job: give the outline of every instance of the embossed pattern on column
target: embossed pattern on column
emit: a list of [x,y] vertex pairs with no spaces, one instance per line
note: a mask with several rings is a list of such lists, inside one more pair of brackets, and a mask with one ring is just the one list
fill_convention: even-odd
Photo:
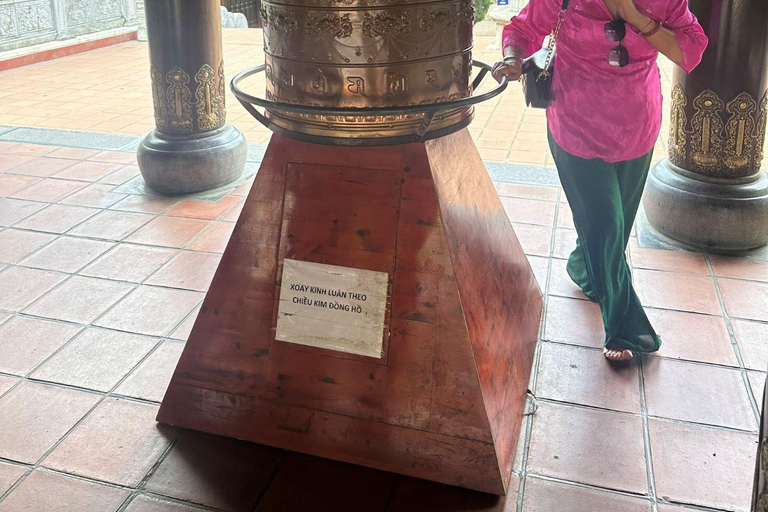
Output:
[[[159,133],[167,135],[184,135],[208,132],[224,127],[226,120],[226,113],[224,92],[226,87],[221,44],[200,44],[200,40],[221,41],[221,28],[219,20],[219,7],[217,3],[203,0],[184,0],[198,4],[197,8],[181,7],[179,2],[147,1],[145,7],[150,50],[152,88],[156,126]],[[158,20],[169,20],[173,23],[160,25]]]
[[[764,157],[763,150],[766,134],[766,120],[768,116],[768,89],[759,102],[745,91],[726,103],[712,90],[704,90],[691,102],[680,84],[673,89],[672,117],[669,140],[669,159],[677,166],[706,175],[739,178],[753,175],[759,171]],[[686,105],[693,103],[694,114],[689,123],[686,112]]]
[[766,118],[768,114],[768,73],[765,68],[768,61],[768,8],[763,0],[733,0],[722,6],[710,0],[690,0],[691,9],[699,18],[710,38],[710,43],[700,66],[689,75],[679,69],[675,71],[672,101],[668,156],[673,164],[687,171],[706,177],[741,180],[754,177],[759,171],[764,158],[763,151],[766,134]]

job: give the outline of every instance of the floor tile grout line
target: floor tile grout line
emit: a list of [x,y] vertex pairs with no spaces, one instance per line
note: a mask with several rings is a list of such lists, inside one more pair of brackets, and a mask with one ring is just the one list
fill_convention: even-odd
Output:
[[[642,412],[639,413],[605,408],[592,405],[564,401],[551,398],[541,397],[535,399],[540,403],[556,406],[605,413],[638,418],[642,418]],[[757,433],[757,430],[748,430],[740,428],[698,422],[649,414],[647,414],[647,418],[664,422],[712,429],[740,434],[745,434],[752,435]]]
[[7,198],[0,198],[0,201],[4,200],[21,201],[31,202],[32,203],[46,205],[41,208],[40,209],[30,213],[22,218],[16,220],[13,224],[9,225],[3,225],[3,227],[8,228],[13,228],[17,224],[27,219],[45,209],[51,204],[39,201],[18,200]]
[[[163,338],[167,340],[181,343],[185,343],[187,340],[181,340],[177,338],[173,338],[168,335],[147,334],[113,327],[106,327],[90,324],[82,324],[75,322],[26,313],[18,312],[17,313],[9,312],[11,316],[7,321],[15,316],[56,323],[78,326],[107,330],[139,336],[154,338]],[[178,323],[175,328],[177,329],[183,321]],[[0,310],[0,312],[5,313],[5,310]],[[200,306],[199,302],[195,307]],[[0,375],[5,372],[0,371]]]
[[[177,249],[175,254],[160,267],[144,279],[141,284],[145,284],[145,282],[159,272],[180,254],[183,252],[191,252],[209,254],[214,254],[218,255],[220,261],[223,256],[223,253],[203,251],[199,251],[189,248],[193,244],[206,233],[214,228],[218,223],[228,222],[221,219],[229,213],[233,209],[244,202],[245,198],[235,203],[232,207],[215,219],[191,219],[194,220],[202,220],[208,222],[207,226],[191,238],[183,245]],[[210,287],[210,282],[205,290],[190,290],[199,292],[206,293]],[[229,239],[231,240],[232,234],[230,232]],[[227,246],[230,241],[228,239]],[[234,227],[236,227],[237,220]],[[218,271],[218,263],[217,268]]]
[[54,387],[84,393],[107,397],[115,396],[124,399],[149,405],[159,405],[159,402],[132,396],[119,394],[116,390],[149,356],[157,350],[159,346],[169,341],[177,342],[166,338],[152,337],[130,333],[125,333],[131,335],[149,338],[155,340],[155,344],[148,354],[144,357],[123,376],[118,383],[107,391],[103,391],[67,383],[42,379],[33,377],[32,374],[42,367],[66,346],[70,344],[84,333],[86,329],[82,329],[47,358],[24,376],[5,372],[0,372],[0,376],[5,376],[17,379],[19,380],[1,396],[0,394],[0,398],[7,396],[11,391],[25,382],[32,384],[36,384]]
[[759,429],[761,414],[757,399],[754,395],[741,352],[735,333],[730,315],[728,313],[718,278],[714,271],[714,267],[712,264],[711,258],[708,254],[705,258],[713,280],[716,292],[731,343],[732,348],[740,368],[741,375],[748,399],[752,408],[756,423],[756,428]]
[[658,501],[656,489],[652,450],[650,434],[650,426],[644,377],[644,361],[641,355],[638,361],[638,376],[639,396],[643,434],[643,441],[646,465],[646,473],[648,485],[648,490],[650,495],[652,512],[657,512],[657,505]]
[[[665,355],[658,353],[649,353],[644,355],[649,358],[653,358],[663,360],[681,362],[679,363],[716,368],[731,371],[739,371],[743,370],[752,371],[761,371],[743,368],[736,366],[713,362],[679,358]],[[552,340],[544,338],[541,341],[552,344],[569,347],[576,347],[593,351],[603,350],[595,346],[576,343],[572,343],[556,340]]]
[[[95,213],[81,222],[64,232],[46,231],[42,230],[16,226],[18,225],[9,226],[8,229],[12,229],[35,233],[39,233],[60,236],[64,235],[75,238],[92,240],[96,241],[100,241],[123,242],[124,239],[118,240],[110,238],[102,238],[91,236],[80,235],[68,233],[73,229],[90,220],[99,213]],[[78,207],[81,208],[95,209],[89,207]],[[113,211],[109,210],[103,209],[100,211]],[[137,244],[140,245],[153,245],[151,244]],[[132,243],[136,244],[136,242],[125,242],[128,243]],[[125,213],[133,213],[131,212],[122,212]],[[142,214],[145,215],[153,215],[151,214]],[[157,246],[161,248],[165,246]]]
[[0,504],[12,494],[22,483],[36,468],[25,466],[27,470],[24,474],[19,477],[4,493],[0,494]]
[[[168,265],[183,252],[192,252],[218,255],[220,261],[224,253],[211,253],[203,251],[198,251],[189,248],[192,244],[215,226],[218,222],[226,222],[221,220],[225,216],[233,209],[247,200],[247,195],[215,219],[193,219],[207,221],[208,225],[202,230],[191,238],[183,245],[175,250],[177,251],[162,265],[148,276],[140,283],[141,285],[154,286],[145,283],[150,279]],[[169,334],[170,335],[183,324],[186,319],[191,315],[204,299],[204,296],[200,302],[195,306]],[[186,290],[204,293],[206,294],[210,286],[210,282],[205,290],[191,290],[182,288],[182,290]],[[230,240],[232,235],[230,232]]]
[[[258,507],[280,471],[281,470],[287,456],[288,450],[283,450],[280,454],[278,462],[276,463],[266,484],[257,498],[252,512],[257,512]],[[399,475],[395,474],[385,506],[388,507],[393,492]]]
[[[114,240],[118,243],[121,243],[145,226],[159,217],[159,215],[154,215],[145,222],[126,234],[119,240]],[[71,232],[96,217],[100,214],[104,212],[111,211],[106,208],[100,208],[100,212],[95,214],[82,222],[72,227],[62,234],[66,234]],[[86,238],[94,238],[92,237],[83,237]],[[147,215],[146,213],[141,215]],[[110,239],[106,240],[114,241]]]
[[[38,184],[46,181],[50,179],[55,180],[77,183],[77,184],[84,183],[80,181],[57,178],[50,176],[48,177],[35,177],[38,178],[36,182],[30,184],[22,189],[15,192],[9,196],[6,196],[7,199],[28,200],[30,199],[12,197]],[[55,201],[48,204],[59,204],[59,201],[63,200],[72,195],[87,187],[88,185],[83,186],[71,192]],[[19,176],[27,176],[25,175],[14,174],[10,172],[4,174],[8,175]]]
[[[169,331],[163,335],[150,335],[128,331],[123,331],[95,325],[96,322],[123,301],[127,296],[131,294],[142,285],[133,283],[125,283],[132,286],[131,290],[122,295],[115,303],[88,324],[82,324],[74,322],[60,322],[82,327],[81,329],[29,372],[7,392],[18,386],[24,381],[46,383],[52,383],[51,381],[35,379],[31,376],[78,338],[89,329],[102,329],[150,338],[158,340],[150,353],[155,351],[180,326],[183,320],[177,324]],[[60,286],[74,277],[73,274],[70,278],[63,280],[59,285],[44,293],[37,299],[25,307],[25,309],[31,306],[36,302],[46,296]],[[118,386],[134,372],[138,367],[149,355],[148,353],[144,358],[127,372],[116,386]],[[100,394],[104,392],[69,385],[68,387],[79,390],[85,390],[95,392]],[[52,319],[45,317],[33,317],[34,318],[43,318],[50,321],[61,321],[58,319]],[[108,395],[117,387],[114,387],[106,394]],[[192,311],[198,306],[196,304]]]
[[[547,272],[543,290],[541,290],[542,300],[542,313],[534,356],[530,381],[532,399],[526,398],[526,410],[530,402],[531,413],[524,417],[525,423],[523,453],[521,457],[521,473],[519,479],[518,492],[516,508],[517,512],[523,512],[524,499],[527,476],[527,468],[530,451],[530,444],[533,432],[533,426],[536,409],[536,389],[538,382],[538,371],[540,362],[542,342],[545,335],[549,296],[546,292],[549,288],[551,280],[554,245],[557,230],[553,229],[550,240],[549,256],[547,260]],[[556,224],[559,214],[561,190],[558,190],[553,223]]]
[[[530,477],[536,480],[540,480],[595,491],[628,497],[629,498],[640,499],[651,503],[651,496],[616,489],[597,486],[550,476],[533,473],[529,473]],[[704,512],[733,512],[730,511],[688,503],[665,500],[657,497],[658,504],[686,507],[687,509]]]
[[[126,195],[134,195],[118,193],[113,190],[122,186],[133,178],[127,179],[123,183],[116,185],[109,183],[102,183],[101,181],[133,164],[130,163],[126,164],[89,160],[78,160],[72,159],[72,164],[50,176],[34,176],[27,174],[23,174],[13,173],[13,168],[2,173],[15,176],[26,176],[38,178],[38,181],[27,186],[22,189],[15,192],[11,195],[17,194],[39,183],[49,179],[70,182],[84,185],[82,187],[67,194],[48,204],[58,204],[76,206],[80,206],[61,202],[93,185],[112,186],[111,192]],[[72,167],[81,163],[89,163],[87,162],[111,165],[116,165],[119,167],[113,170],[108,173],[93,180],[58,177],[58,175],[68,171]],[[26,200],[31,199],[16,198],[8,195],[7,199]],[[15,167],[20,167],[22,164]],[[47,158],[43,156],[40,158]]]
[[170,443],[137,485],[135,486],[136,491],[144,491],[145,487],[149,480],[154,474],[162,463],[164,462],[171,452],[180,442],[188,430],[179,427],[177,433],[172,442]]
[[[98,326],[96,323],[103,318],[132,294],[142,286],[149,287],[153,286],[143,284],[143,282],[141,283],[135,284],[132,290],[123,296],[91,323],[95,326],[108,329],[112,329],[110,327]],[[179,328],[184,320],[177,323],[163,334],[157,335],[155,337],[170,337],[175,330]],[[200,297],[193,307],[192,312],[204,299],[204,297]],[[173,290],[178,290],[173,288],[159,287],[155,287]],[[200,293],[188,290],[179,290],[181,291],[185,291],[193,293]],[[147,333],[138,333],[142,335]],[[116,328],[111,330],[117,330]]]
[[[717,318],[723,318],[722,314],[707,313],[682,309],[653,306],[644,306],[645,309],[683,313],[686,313],[694,315],[699,315]],[[578,300],[584,302],[590,302],[589,300],[583,297],[578,297],[570,295],[566,295],[555,293],[551,293],[548,295],[564,299]],[[758,320],[753,318],[739,317],[733,317],[738,320],[745,320],[753,323],[768,324],[768,320]],[[529,255],[525,255],[542,258],[544,257],[533,254]],[[685,275],[673,272],[669,272],[670,274]]]
[[[145,283],[155,272],[140,282],[125,281],[101,277],[94,277],[60,271],[40,269],[35,267],[29,267],[18,265],[10,265],[0,271],[0,275],[5,271],[12,268],[23,268],[67,275],[62,281],[36,298],[19,310],[15,311],[0,309],[0,312],[6,312],[14,315],[22,313],[42,299],[71,280],[76,277],[100,280],[131,285],[132,289],[118,299],[116,303],[111,306],[88,324],[83,324],[76,322],[26,313],[27,315],[52,320],[59,320],[70,323],[89,326],[93,325],[119,303],[141,286],[188,292],[199,294],[204,292],[197,290],[186,288],[180,288],[163,285],[151,285]],[[184,250],[179,248],[171,259]],[[158,336],[167,336],[171,333],[166,333]],[[179,322],[175,327],[176,329],[182,324]],[[203,253],[206,254],[219,254],[217,253]],[[186,251],[189,252],[201,252],[199,251]],[[195,306],[199,305],[199,301]]]
[[[44,462],[89,416],[108,399],[113,399],[132,402],[159,408],[159,403],[133,397],[122,396],[114,392],[144,361],[164,343],[165,339],[158,339],[152,350],[127,372],[108,392],[104,392],[60,383],[32,379],[28,377],[23,377],[12,388],[19,386],[23,382],[28,382],[82,392],[98,396],[99,398],[93,406],[34,463],[29,464],[2,458],[0,460],[7,460],[19,465],[31,468],[29,472],[17,481],[15,485],[7,493],[0,497],[0,503],[28,476],[35,470],[42,469],[88,481],[104,484],[124,489],[136,489],[131,487],[104,480],[98,480],[62,470],[58,470],[44,466]],[[82,334],[83,329],[63,346],[68,345]],[[176,439],[181,437],[185,430],[179,429]],[[45,363],[45,361],[34,370],[30,374]],[[168,452],[173,443],[168,446]]]
[[[179,199],[169,205],[159,212],[153,212],[129,210],[121,210],[120,208],[116,208],[123,202],[128,199],[135,196],[145,197],[149,194],[126,194],[126,197],[103,210],[120,212],[149,214],[159,216],[164,215],[182,201],[184,199]],[[149,196],[161,199],[175,199],[175,197],[169,196],[161,196]]]
[[[78,222],[74,225],[70,227],[64,232],[54,232],[31,229],[17,226],[19,223],[23,222],[29,218],[22,219],[10,226],[16,229],[24,229],[28,231],[47,233],[51,234],[62,235],[78,227],[97,215],[102,210],[97,208],[81,207],[76,208],[86,208],[92,210],[99,210]],[[54,206],[60,206],[55,203],[45,203],[48,205],[32,215],[40,213]]]
[[[60,470],[50,468],[43,466],[37,466],[35,467],[29,466],[30,470],[29,473],[19,480],[14,487],[18,487],[22,480],[27,478],[33,471],[42,471],[48,473],[70,478],[89,483],[101,485],[116,489],[132,492],[134,489],[126,486],[102,480],[90,478]],[[0,502],[12,493],[9,492],[0,499]]]
[[41,462],[47,458],[68,436],[72,432],[107,398],[105,396],[101,396],[91,408],[61,437],[32,465],[32,470],[30,471],[16,482],[12,489],[11,489],[4,495],[0,497],[0,505],[9,496],[14,489],[20,485],[30,475],[35,471],[41,468],[48,469],[41,466]]
[[[187,314],[182,317],[180,321],[165,334],[166,337],[172,337],[175,332],[181,327],[190,315],[194,313],[197,309],[204,302],[208,289],[202,291],[203,295]],[[177,248],[173,255],[155,271],[151,273],[140,282],[139,286],[154,286],[145,283],[150,279],[178,256],[183,251],[183,247]],[[191,291],[195,293],[201,293],[197,290],[193,290],[181,289],[185,291]],[[223,256],[222,253],[219,257],[219,262]],[[192,242],[190,240],[186,245],[187,245]],[[210,288],[210,284],[209,282],[208,288]],[[177,288],[169,288],[173,290]],[[201,234],[200,232],[197,236]]]
[[[94,395],[104,398],[111,398],[138,403],[145,405],[158,406],[162,404],[159,402],[132,396],[109,392],[104,392],[79,386],[68,384],[25,377],[13,376],[24,382],[45,386],[52,387]],[[0,456],[0,460],[16,462],[18,464],[27,464],[20,461],[15,461]]]
[[[186,251],[196,252],[200,253],[213,254],[223,255],[223,251],[214,251],[208,250],[192,249],[191,246],[193,244],[200,238],[205,235],[209,232],[213,230],[216,226],[224,224],[232,224],[233,231],[237,221],[227,221],[219,219],[212,221],[208,227],[207,227],[192,239],[182,249]],[[227,243],[228,244],[230,238],[231,240],[232,233],[230,233]]]
[[103,256],[113,251],[121,243],[107,240],[96,240],[80,238],[78,239],[96,242],[108,243],[113,245],[99,254],[82,266],[73,271],[63,270],[32,266],[23,264],[25,260],[37,254],[51,245],[63,237],[70,239],[75,238],[65,234],[60,234],[47,243],[18,260],[16,262],[8,265],[20,267],[48,271],[66,273],[76,275],[81,275],[80,272],[86,268],[92,263]]
[[[142,247],[151,247],[146,245],[126,243],[128,242],[117,241],[114,246],[94,259],[81,269],[77,271],[77,275],[93,278],[110,280],[120,282],[137,282],[135,281],[115,279],[89,274],[84,274],[89,268],[109,256],[113,253],[118,251],[120,247],[139,245]],[[176,255],[174,254],[161,264],[161,267]],[[139,281],[137,284],[141,284]]]
[[[85,324],[78,322],[70,321],[73,323],[89,327],[94,326],[99,327],[94,324],[109,311],[110,311],[127,296],[132,293],[138,288],[139,284],[120,281],[107,280],[108,282],[126,284],[132,288],[123,294],[109,307],[104,311],[96,316],[97,317]],[[76,275],[78,274],[68,274],[67,277],[55,286],[45,292],[18,311],[21,312],[28,309],[41,301],[55,291],[63,287],[65,283],[67,283],[78,277],[85,279],[100,279],[98,278],[92,278]],[[41,317],[42,318],[50,318],[48,317]]]
[[[73,341],[78,338],[87,330],[89,326],[85,326],[81,324],[74,324],[79,326],[80,328],[74,335],[63,343],[39,363],[23,376],[18,376],[25,380],[34,382],[35,380],[30,376],[56,356],[60,352]],[[92,390],[97,392],[96,390]]]
[[160,501],[179,505],[201,511],[214,512],[227,512],[226,510],[208,506],[193,502],[181,500],[180,499],[144,490],[133,490],[126,500],[116,512],[123,512],[128,509],[133,502],[140,497],[148,497]]
[[[600,486],[546,475],[534,473],[529,473],[529,477],[538,480],[560,484],[578,488],[607,493],[646,501],[650,503],[650,495],[639,493],[619,489]],[[605,511],[608,512],[615,512],[613,511]]]
[[[50,321],[54,321],[79,326],[81,329],[22,378],[32,382],[50,382],[43,380],[37,380],[30,376],[37,371],[78,338],[89,328],[99,328],[132,334],[137,334],[159,340],[150,352],[153,353],[165,340],[165,338],[170,338],[173,334],[195,310],[201,303],[203,298],[175,325],[171,329],[163,335],[147,335],[143,333],[137,333],[106,328],[95,325],[96,322],[110,311],[141,286],[150,286],[143,283],[151,276],[149,276],[140,283],[133,283],[102,278],[96,278],[107,280],[111,282],[118,282],[132,285],[131,289],[119,298],[113,305],[98,316],[88,324],[82,324],[75,322],[62,321],[61,319],[53,319],[46,317],[38,317],[34,315],[27,315],[36,318],[43,318]],[[38,301],[69,281],[80,274],[71,274],[60,283],[44,293],[23,308],[26,309],[32,306]],[[127,373],[122,377],[121,382],[129,377],[150,354],[149,353]],[[16,383],[3,394],[3,396],[8,393],[14,388],[21,384],[22,380]],[[16,311],[12,317],[21,316],[21,311]],[[59,235],[50,242],[52,243],[64,235]],[[76,389],[88,389],[75,386],[71,386]],[[182,250],[180,249],[176,251],[177,255]],[[84,268],[91,264],[87,264]]]
[[106,393],[107,398],[116,396],[117,389],[128,380],[128,378],[132,375],[166,342],[165,338],[156,338],[154,346],[130,368]]
[[[0,230],[0,235],[8,232],[12,230],[38,234],[48,235],[52,237],[48,242],[15,260],[12,262],[2,263],[9,266],[20,266],[19,264],[24,260],[29,257],[55,242],[62,234],[49,233],[10,227],[6,227]],[[63,271],[49,270],[55,272],[61,272]],[[40,269],[44,271],[49,269]],[[25,267],[28,268],[36,268],[34,267]]]

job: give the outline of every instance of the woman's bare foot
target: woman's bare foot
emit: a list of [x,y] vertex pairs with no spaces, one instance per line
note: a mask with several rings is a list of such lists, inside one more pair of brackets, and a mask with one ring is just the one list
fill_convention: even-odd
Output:
[[633,352],[627,349],[612,349],[604,347],[603,351],[604,357],[610,361],[627,361],[633,359],[634,355]]

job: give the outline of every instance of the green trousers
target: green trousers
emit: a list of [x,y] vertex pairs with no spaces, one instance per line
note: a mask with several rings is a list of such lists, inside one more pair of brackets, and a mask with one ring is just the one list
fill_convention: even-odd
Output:
[[578,237],[576,247],[568,259],[567,268],[568,274],[589,299],[600,305],[605,331],[605,346],[614,349],[627,349],[639,352],[651,352],[660,349],[661,340],[651,325],[632,284],[632,278],[626,256],[626,250],[650,166],[652,153],[636,159],[617,163],[609,163],[599,159],[584,159],[568,153],[558,145],[550,133],[549,143],[562,184],[571,209]]

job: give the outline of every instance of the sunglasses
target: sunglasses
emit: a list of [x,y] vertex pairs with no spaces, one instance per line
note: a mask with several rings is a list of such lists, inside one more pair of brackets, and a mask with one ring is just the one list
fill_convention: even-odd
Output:
[[621,19],[615,19],[605,25],[604,29],[606,37],[610,40],[618,42],[618,46],[609,51],[608,60],[610,64],[615,67],[626,67],[629,63],[629,55],[627,49],[621,44],[626,35],[626,22]]

